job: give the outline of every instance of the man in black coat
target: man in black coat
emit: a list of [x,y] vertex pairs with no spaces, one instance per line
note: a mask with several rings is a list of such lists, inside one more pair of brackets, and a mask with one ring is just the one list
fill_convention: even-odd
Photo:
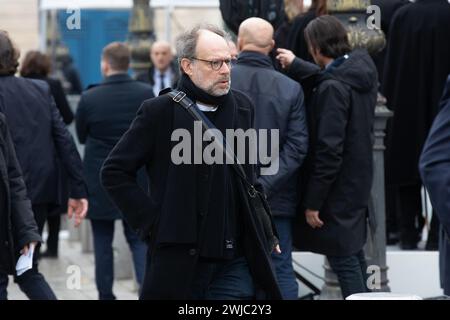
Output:
[[[394,113],[390,129],[387,134],[386,167],[386,183],[396,192],[401,246],[405,249],[415,249],[422,233],[417,221],[422,212],[421,195],[421,181],[418,170],[419,156],[433,120],[436,114],[439,101],[447,76],[450,72],[450,5],[447,0],[418,0],[413,3],[404,6],[397,10],[390,27],[383,81],[382,92],[387,99],[387,105]],[[433,219],[429,237],[436,234]],[[431,238],[428,244],[433,248]]]
[[[66,128],[56,107],[48,85],[44,81],[14,77],[18,64],[19,52],[13,45],[7,33],[0,30],[0,112],[4,113],[10,129],[16,152],[23,174],[39,231],[41,234],[49,209],[61,204],[61,196],[58,184],[59,179],[57,167],[57,161],[61,162],[69,177],[69,190],[68,213],[70,218],[75,212],[75,226],[79,225],[86,214],[88,204],[86,198],[87,192],[82,173],[82,163],[71,135]],[[28,275],[32,277],[37,273],[37,255],[35,254],[34,265],[33,269],[22,276]],[[39,290],[35,286],[30,282],[30,290]]]
[[[84,163],[84,171],[89,193],[89,201],[90,205],[87,217],[90,219],[93,231],[94,245],[96,282],[99,293],[99,299],[115,299],[113,292],[113,250],[112,245],[114,233],[115,220],[122,219],[122,215],[109,199],[100,182],[100,170],[104,161],[120,138],[129,127],[143,101],[154,97],[151,86],[144,83],[133,80],[127,73],[130,61],[130,51],[126,44],[114,42],[105,47],[102,52],[101,67],[105,79],[101,84],[89,89],[83,93],[78,106],[76,116],[76,130],[80,143],[85,144]],[[124,221],[124,233],[132,253],[137,282],[142,286],[146,256],[146,246]]]
[[432,204],[441,224],[439,244],[441,279],[441,286],[444,290],[444,295],[450,295],[450,75],[449,75],[444,93],[440,105],[441,109],[434,121],[420,158],[420,172],[425,186],[429,193]]
[[[389,31],[391,23],[395,13],[399,9],[403,6],[411,2],[408,0],[371,0],[371,4],[380,7],[381,23],[381,29],[385,35],[387,42],[389,38]],[[382,51],[375,54],[373,56],[374,61],[378,71],[378,78],[380,82],[383,80],[383,71],[385,62],[386,52],[386,46]]]
[[176,87],[179,77],[179,70],[173,58],[172,49],[169,43],[165,41],[155,41],[152,45],[150,52],[150,57],[152,64],[151,68],[147,72],[137,75],[136,80],[148,83],[152,86],[154,95],[157,96],[159,92],[166,88],[172,88]]
[[[280,293],[270,261],[270,254],[266,248],[260,226],[248,210],[241,210],[245,204],[241,185],[230,166],[216,162],[209,164],[203,161],[203,151],[201,139],[202,130],[194,129],[194,119],[184,108],[167,94],[145,101],[130,128],[116,145],[107,159],[102,170],[103,185],[130,224],[150,245],[141,299],[247,299],[257,297],[280,298]],[[227,129],[241,129],[245,131],[253,126],[253,105],[245,95],[230,89],[231,56],[224,31],[212,26],[199,26],[182,34],[177,41],[178,55],[183,75],[177,88],[186,93],[189,98],[197,103],[199,110],[225,137]],[[150,183],[150,195],[141,189],[136,180],[137,171],[145,165]],[[244,170],[250,182],[255,182],[254,166],[249,163],[243,163]],[[194,140],[194,162],[191,156],[191,136]],[[180,150],[179,145],[186,142],[187,147]]]
[[311,53],[319,67],[295,57],[292,52],[279,49],[281,62],[293,76],[297,76],[301,80],[305,75],[315,76],[315,84],[307,110],[310,133],[310,150],[303,169],[305,183],[302,195],[301,219],[295,234],[296,245],[300,248],[326,255],[333,270],[337,275],[344,298],[354,293],[367,291],[366,282],[366,265],[363,249],[366,239],[366,228],[370,192],[372,184],[372,165],[373,125],[377,94],[377,73],[374,63],[365,50],[357,50],[350,52],[346,29],[335,17],[324,15],[313,20],[304,31]]
[[[16,271],[15,267],[19,256],[21,252],[26,255],[31,246],[35,246],[37,243],[42,241],[31,209],[31,203],[27,196],[26,188],[22,176],[20,166],[17,160],[11,137],[9,133],[4,115],[0,113],[0,170],[2,173],[2,182],[0,188],[0,205],[2,209],[0,211],[0,300],[7,300],[8,274],[12,275],[16,275]],[[41,282],[41,290],[45,292],[45,296],[41,295],[33,295],[34,293],[27,290],[27,285],[23,282],[30,278],[21,276],[15,277],[21,289],[32,299],[47,298],[53,295],[52,291],[41,274],[39,274],[34,276]]]
[[[279,140],[279,153],[270,155],[274,160],[278,156],[279,166],[277,171],[267,175],[261,175],[258,179],[266,192],[280,240],[281,255],[273,254],[273,260],[284,299],[298,299],[298,286],[292,265],[292,221],[296,214],[296,208],[298,201],[298,171],[307,153],[308,135],[304,105],[303,92],[300,85],[295,81],[275,70],[269,55],[274,45],[273,36],[273,28],[271,24],[260,18],[253,17],[243,21],[239,29],[238,40],[239,54],[236,66],[232,70],[232,88],[242,91],[250,97],[255,105],[255,130],[278,130]],[[270,146],[267,150],[273,150]]]

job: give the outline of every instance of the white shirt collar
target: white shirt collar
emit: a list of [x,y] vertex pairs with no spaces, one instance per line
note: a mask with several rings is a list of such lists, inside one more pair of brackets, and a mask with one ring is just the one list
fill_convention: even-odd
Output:
[[215,106],[213,107],[199,103],[197,103],[197,105],[199,109],[200,110],[204,112],[213,112],[217,110],[218,108],[218,106]]

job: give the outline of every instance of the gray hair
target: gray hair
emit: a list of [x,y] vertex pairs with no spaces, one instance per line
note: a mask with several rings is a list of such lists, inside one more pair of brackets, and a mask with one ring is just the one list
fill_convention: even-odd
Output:
[[214,33],[224,38],[227,42],[231,41],[231,37],[228,33],[216,26],[211,24],[199,24],[189,30],[184,32],[176,38],[176,48],[180,72],[183,73],[181,65],[181,60],[184,58],[191,59],[195,57],[196,51],[197,42],[200,30],[206,30]]

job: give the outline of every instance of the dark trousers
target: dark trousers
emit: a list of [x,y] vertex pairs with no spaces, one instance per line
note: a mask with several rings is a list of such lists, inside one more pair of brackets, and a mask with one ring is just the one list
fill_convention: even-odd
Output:
[[[55,300],[57,299],[55,295],[43,276],[39,273],[35,267],[18,277],[16,281],[20,288],[26,295],[30,300]],[[7,300],[8,275],[0,272],[0,300]]]
[[298,299],[298,285],[292,264],[292,218],[278,217],[274,217],[274,222],[279,235],[280,246],[282,253],[278,254],[273,253],[272,256],[277,278],[283,298],[283,299],[294,300]]
[[197,264],[195,273],[191,288],[191,294],[190,298],[196,300],[249,300],[254,298],[255,290],[253,282],[246,259],[243,256],[230,261],[218,262],[212,262],[199,260]]
[[450,296],[450,237],[447,235],[442,227],[440,227],[439,238],[439,258],[440,276],[440,280],[441,288],[443,288],[444,294]]
[[399,223],[400,239],[402,244],[406,244],[415,245],[419,241],[424,222],[422,215],[421,187],[418,183],[417,185],[403,186],[399,186],[397,190],[397,218]]
[[48,216],[47,219],[48,233],[48,237],[46,241],[47,249],[47,253],[57,256],[58,254],[59,232],[60,231],[61,215],[58,213],[52,213],[54,214]]
[[[91,219],[91,224],[93,232],[94,244],[95,267],[96,283],[100,301],[101,300],[112,300],[116,298],[113,292],[114,269],[113,250],[112,245],[113,241],[115,220],[99,220]],[[140,287],[142,287],[145,269],[147,246],[132,230],[124,220],[123,222],[125,237],[131,250],[133,259],[135,272],[137,281]]]
[[[56,300],[56,296],[46,281],[42,274],[39,273],[38,268],[38,253],[40,245],[39,243],[35,249],[35,253],[33,257],[33,267],[20,276],[16,277],[15,281],[16,281],[20,288],[27,296],[30,300]],[[47,216],[47,205],[33,205],[33,210],[37,224],[38,224],[39,232],[42,233],[43,225]],[[6,299],[7,297],[8,275],[1,273],[0,276],[0,299]]]
[[368,277],[367,272],[367,266],[363,250],[361,250],[357,253],[349,256],[327,256],[331,268],[337,276],[342,293],[344,299],[350,295],[357,293],[368,292],[367,285],[367,281]]
[[49,214],[50,206],[47,204],[34,204],[33,203],[32,208],[37,225],[38,229],[40,235],[42,235],[43,229],[46,221]]

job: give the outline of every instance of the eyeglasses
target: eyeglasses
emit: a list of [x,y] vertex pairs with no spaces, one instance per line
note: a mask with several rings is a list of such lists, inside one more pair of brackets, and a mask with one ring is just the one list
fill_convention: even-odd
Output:
[[192,60],[197,60],[205,62],[208,62],[213,70],[216,71],[220,70],[224,63],[226,64],[228,68],[231,68],[233,64],[234,60],[232,59],[211,60],[206,60],[193,57]]

